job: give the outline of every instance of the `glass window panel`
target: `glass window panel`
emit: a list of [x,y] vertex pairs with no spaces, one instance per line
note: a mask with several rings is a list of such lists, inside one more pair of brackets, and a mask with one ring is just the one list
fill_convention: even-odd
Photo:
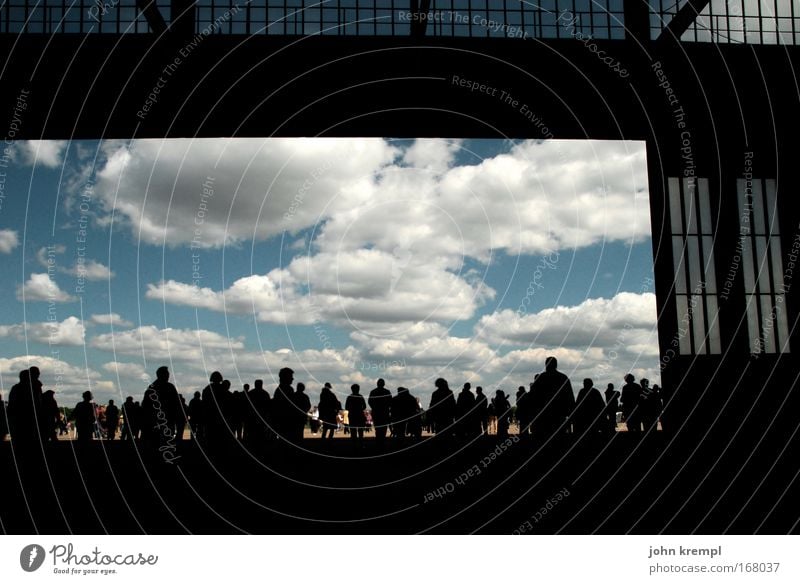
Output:
[[685,215],[686,233],[693,234],[697,234],[697,212],[695,202],[695,195],[696,185],[693,179],[685,178],[683,180],[683,198]]
[[766,234],[765,227],[766,226],[762,191],[760,180],[752,180],[752,194],[753,222],[752,228],[754,233],[758,235]]
[[690,329],[689,331],[690,322],[688,306],[688,297],[684,295],[678,295],[676,299],[679,336],[679,350],[681,354],[686,355],[691,354]]
[[776,180],[772,179],[768,179],[764,181],[764,189],[766,196],[766,211],[768,226],[770,229],[769,233],[776,235],[780,234],[779,222],[777,216]]
[[673,236],[672,239],[673,259],[675,271],[675,285],[677,293],[687,293],[687,289],[685,271],[685,267],[683,261],[683,247],[684,245],[683,238],[678,236]]
[[773,289],[778,293],[785,293],[785,276],[782,263],[781,251],[782,251],[780,239],[779,237],[772,237],[770,240],[770,253],[772,261],[773,275]]
[[747,308],[748,330],[750,341],[750,349],[752,353],[762,353],[758,321],[757,300],[755,295],[747,295]]
[[776,304],[776,329],[778,336],[778,348],[781,353],[790,353],[789,340],[788,319],[785,304],[785,296],[781,295],[775,300],[779,303]]
[[710,202],[710,196],[709,192],[708,179],[704,178],[697,179],[697,184],[700,207],[701,233],[706,234],[713,234]]
[[692,308],[692,325],[695,350],[695,354],[705,354],[707,351],[705,345],[706,330],[703,300],[702,296],[698,295],[691,296]]
[[670,206],[670,211],[672,234],[680,234],[684,233],[682,228],[681,215],[680,187],[678,178],[668,178],[668,187]]
[[745,284],[745,292],[749,294],[755,293],[755,270],[753,258],[752,241],[751,237],[745,235],[742,239],[742,258],[743,272]]
[[701,293],[703,289],[702,276],[702,272],[698,237],[686,237],[686,243],[688,255],[689,273],[689,292],[696,294]]
[[774,315],[772,307],[772,298],[768,295],[760,295],[760,299],[762,311],[762,321],[763,325],[762,329],[763,349],[765,353],[776,353],[775,330],[775,324],[773,320]]
[[721,336],[719,323],[718,304],[716,296],[712,295],[706,297],[708,320],[708,324],[709,352],[713,354],[721,354]]
[[709,236],[703,236],[702,241],[705,289],[707,293],[714,294],[717,292],[713,248],[713,238]]
[[755,240],[756,246],[757,278],[759,286],[759,291],[762,293],[769,293],[771,290],[769,267],[767,252],[767,238],[763,237],[756,237]]
[[737,179],[737,195],[739,206],[739,221],[741,227],[747,226],[749,230],[749,221],[747,217],[749,213],[746,207],[746,183],[745,179]]

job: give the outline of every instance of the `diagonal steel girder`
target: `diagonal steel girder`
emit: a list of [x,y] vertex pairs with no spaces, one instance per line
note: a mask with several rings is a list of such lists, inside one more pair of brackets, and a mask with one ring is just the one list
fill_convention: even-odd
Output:
[[411,15],[410,32],[411,36],[425,36],[426,32],[427,22],[426,16],[431,7],[431,0],[410,0],[410,11]]
[[688,0],[678,11],[672,19],[664,28],[658,38],[658,41],[672,38],[679,40],[684,33],[695,21],[700,14],[710,2],[710,0]]
[[168,27],[156,4],[156,0],[136,0],[136,4],[139,10],[144,16],[152,32],[160,34],[166,31]]

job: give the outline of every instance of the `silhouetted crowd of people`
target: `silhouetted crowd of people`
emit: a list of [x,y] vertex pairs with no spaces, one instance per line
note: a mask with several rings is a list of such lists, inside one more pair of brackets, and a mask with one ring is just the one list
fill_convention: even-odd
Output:
[[[287,367],[279,371],[279,383],[270,396],[260,379],[244,386],[242,391],[231,391],[231,383],[215,370],[205,388],[195,392],[188,405],[171,382],[169,369],[161,366],[139,402],[128,396],[120,408],[111,399],[106,406],[95,405],[91,391],[86,391],[72,413],[78,442],[103,438],[114,441],[119,430],[121,440],[137,440],[158,445],[160,451],[172,449],[176,440],[181,440],[188,426],[191,438],[211,447],[236,439],[257,448],[272,442],[300,443],[307,425],[328,441],[343,424],[353,443],[360,446],[365,432],[374,428],[376,443],[382,445],[389,437],[397,442],[421,437],[425,429],[434,434],[467,441],[488,433],[507,438],[511,424],[515,421],[520,435],[545,438],[565,434],[613,434],[617,428],[619,411],[629,433],[655,430],[664,404],[659,387],[642,378],[638,384],[629,373],[620,392],[609,383],[604,396],[587,377],[576,397],[569,378],[558,370],[556,357],[547,357],[544,371],[536,375],[528,390],[518,387],[513,408],[509,396],[500,389],[489,399],[478,386],[473,394],[471,384],[466,382],[456,396],[445,379],[437,378],[427,411],[406,387],[398,387],[394,396],[381,378],[365,398],[358,384],[353,384],[343,406],[329,382],[324,384],[317,405],[313,407],[303,383],[294,384],[294,372]],[[0,440],[9,433],[16,444],[56,441],[65,431],[67,420],[57,404],[53,390],[43,391],[38,367],[20,371],[19,382],[10,389],[7,408],[0,397]]]

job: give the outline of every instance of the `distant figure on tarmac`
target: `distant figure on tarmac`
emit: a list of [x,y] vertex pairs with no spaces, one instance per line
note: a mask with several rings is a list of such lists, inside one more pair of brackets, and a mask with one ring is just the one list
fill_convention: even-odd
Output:
[[199,440],[203,440],[203,428],[204,424],[203,417],[203,404],[200,391],[196,391],[193,396],[188,405],[188,411],[190,430],[192,439]]
[[248,444],[261,447],[268,441],[270,434],[271,404],[271,398],[269,394],[263,387],[263,380],[257,379],[254,383],[254,388],[247,392],[246,397],[248,401],[248,409],[245,418],[244,439]]
[[271,403],[272,421],[273,429],[281,440],[292,441],[293,416],[296,410],[293,399],[294,391],[292,384],[294,380],[293,376],[294,372],[291,368],[284,368],[279,371],[279,384],[274,391]]
[[652,429],[656,431],[657,425],[662,409],[662,399],[660,389],[658,385],[650,387],[648,379],[641,379],[640,383],[642,391],[640,402],[641,418],[645,431]]
[[465,383],[456,400],[456,432],[458,436],[466,440],[471,440],[480,434],[480,421],[475,412],[476,399],[475,395],[471,392],[471,383]]
[[149,385],[144,394],[142,402],[142,439],[148,439],[154,443],[172,439],[175,433],[179,404],[178,393],[174,385],[169,382],[170,374],[168,367],[163,366],[156,369],[156,380]]

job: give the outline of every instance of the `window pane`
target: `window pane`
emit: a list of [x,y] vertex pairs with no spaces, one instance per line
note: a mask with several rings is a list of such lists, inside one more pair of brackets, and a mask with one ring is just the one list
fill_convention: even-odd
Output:
[[781,243],[779,237],[772,237],[770,240],[770,251],[772,260],[773,276],[773,287],[776,293],[784,293],[785,291],[784,273],[782,264],[781,251]]
[[760,180],[754,180],[752,183],[752,196],[753,214],[753,233],[761,235],[765,234],[765,219],[762,193]]
[[714,294],[717,292],[713,250],[713,239],[709,236],[702,237],[703,253],[705,288],[707,293]]
[[776,181],[773,179],[768,179],[764,181],[765,185],[766,199],[767,209],[766,207],[768,225],[771,234],[776,235],[780,233],[777,214],[776,193]]
[[686,233],[695,234],[697,233],[697,218],[695,204],[695,191],[696,187],[694,181],[685,177],[683,180],[683,186],[685,221],[687,228]]
[[745,292],[749,294],[755,293],[755,276],[753,256],[752,245],[752,238],[748,236],[744,236],[742,239],[742,257],[745,286]]
[[759,291],[762,293],[768,293],[771,291],[769,267],[767,256],[767,238],[759,236],[755,238],[756,246],[757,277],[759,285]]
[[772,298],[768,295],[760,295],[761,306],[762,310],[763,337],[763,347],[765,353],[776,353],[775,332],[775,324],[773,320],[774,315],[772,307]]
[[691,296],[692,308],[692,321],[695,350],[695,354],[703,354],[707,353],[705,346],[705,340],[706,332],[704,308],[702,296],[698,295]]
[[710,295],[706,299],[707,304],[709,339],[709,351],[713,354],[721,354],[721,336],[719,322],[718,305],[716,296]]
[[686,293],[687,291],[685,269],[683,261],[683,238],[678,236],[673,236],[672,239],[673,258],[675,271],[675,285],[677,293]]
[[709,197],[708,179],[704,178],[700,178],[698,181],[698,192],[700,204],[701,233],[706,234],[712,234],[712,218]]
[[690,336],[691,332],[689,328],[690,324],[687,296],[679,295],[676,298],[678,327],[679,331],[679,350],[681,354],[686,355],[691,354],[691,347]]
[[778,348],[781,353],[790,353],[789,340],[788,321],[786,308],[785,305],[785,296],[783,295],[776,298],[777,303],[776,305],[776,328],[778,336]]
[[681,205],[680,196],[679,179],[675,178],[668,178],[668,185],[670,205],[670,212],[672,232],[674,234],[680,234],[684,233],[681,220]]
[[743,179],[737,179],[737,193],[739,205],[739,219],[741,230],[742,232],[749,233],[752,228],[750,224],[750,219],[749,217],[750,213],[746,204],[747,202],[746,196],[747,182]]
[[747,308],[748,330],[750,341],[750,347],[751,353],[757,354],[762,352],[761,348],[758,323],[757,298],[755,295],[747,295]]
[[688,256],[689,270],[689,292],[695,294],[701,293],[703,289],[699,244],[699,237],[687,237],[686,240]]

